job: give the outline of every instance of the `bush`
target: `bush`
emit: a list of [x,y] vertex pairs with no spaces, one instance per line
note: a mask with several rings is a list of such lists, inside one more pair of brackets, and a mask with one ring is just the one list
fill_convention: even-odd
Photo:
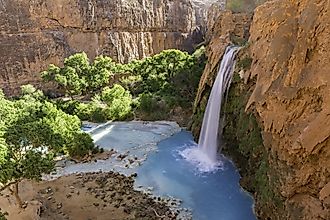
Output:
[[131,110],[132,110],[131,106],[132,100],[131,98],[124,97],[120,99],[114,99],[110,106],[109,106],[104,110],[106,115],[108,119],[117,120],[123,120],[127,118],[132,112]]
[[119,99],[122,97],[126,96],[130,96],[130,95],[121,85],[115,84],[111,89],[109,87],[105,87],[102,91],[101,94],[101,100],[107,104],[107,105],[111,105],[111,104],[115,99]]
[[2,89],[0,87],[0,99],[4,99],[5,97],[5,95]]
[[93,100],[87,104],[85,103],[80,103],[77,107],[75,114],[82,120],[94,122],[100,123],[98,122],[103,122],[107,120],[107,117],[104,111],[104,109],[98,101]]
[[29,84],[28,84],[26,85],[21,86],[21,99],[25,99],[26,101],[31,100],[43,100],[46,98],[41,90],[37,90],[33,85]]
[[144,93],[139,96],[139,100],[140,106],[139,104],[139,109],[144,112],[149,113],[153,112],[158,110],[158,100],[155,96],[150,93]]
[[142,82],[143,84],[142,77],[139,75],[132,75],[130,76],[125,76],[120,79],[120,83],[125,89],[130,91],[133,95],[138,95],[138,94],[143,92]]
[[113,60],[109,57],[102,56],[96,57],[88,73],[87,80],[86,80],[88,84],[88,90],[91,91],[95,91],[100,89],[107,85],[109,82],[110,77],[113,76],[114,72],[116,68],[116,63],[112,61]]
[[145,120],[164,120],[168,119],[169,107],[164,98],[160,96],[150,93],[144,93],[139,96],[139,105],[137,109],[137,113],[138,117],[142,117]]
[[79,95],[98,90],[100,89],[109,83],[110,78],[116,70],[116,63],[114,63],[110,57],[106,57],[102,56],[96,57],[93,63],[91,65],[86,53],[77,53],[65,59],[64,63],[64,67],[60,68],[52,64],[49,67],[47,71],[42,72],[42,78],[46,81],[51,81],[56,82],[59,87],[64,90],[66,94],[71,96],[75,95]]
[[9,214],[7,213],[3,213],[0,208],[0,220],[6,220],[7,218],[5,217]]
[[35,93],[37,90],[33,85],[29,84],[27,85],[25,85],[21,86],[21,94],[23,95],[27,95]]
[[82,133],[77,133],[74,137],[72,142],[69,143],[66,147],[65,151],[72,157],[76,157],[80,158],[93,152],[96,153],[98,152],[94,152],[95,147],[94,146],[92,138],[88,134],[81,132]]
[[57,107],[58,108],[62,110],[63,111],[68,114],[73,115],[77,112],[77,109],[80,103],[79,101],[75,100],[71,100],[65,101],[61,99],[60,100],[56,100],[55,103]]
[[251,65],[253,61],[254,60],[250,57],[245,57],[241,59],[237,62],[237,64],[238,68],[242,69],[246,71],[246,70],[250,69]]
[[127,92],[121,85],[115,84],[111,89],[107,87],[103,89],[102,93],[101,94],[101,100],[106,103],[107,106],[104,111],[108,119],[116,120],[122,120],[128,117],[132,112],[132,106],[131,108],[132,101],[132,97],[128,90]]

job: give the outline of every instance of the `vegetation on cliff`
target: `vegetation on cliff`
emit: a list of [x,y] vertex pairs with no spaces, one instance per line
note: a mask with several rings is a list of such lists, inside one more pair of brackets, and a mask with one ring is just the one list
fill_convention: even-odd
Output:
[[1,211],[1,207],[0,209],[0,220],[6,220],[6,215],[9,213],[4,213]]
[[259,216],[263,216],[262,212],[270,207],[272,210],[281,209],[283,200],[276,188],[278,179],[275,172],[270,168],[269,159],[270,154],[263,144],[262,131],[252,109],[246,110],[246,105],[252,93],[255,83],[252,79],[248,83],[244,83],[239,74],[240,71],[249,71],[251,63],[251,58],[246,55],[239,58],[233,80],[227,99],[227,101],[224,105],[224,113],[226,120],[224,127],[223,136],[225,143],[223,150],[224,153],[230,155],[239,167],[241,171],[242,177],[241,183],[245,189],[253,193],[257,203],[256,210]]

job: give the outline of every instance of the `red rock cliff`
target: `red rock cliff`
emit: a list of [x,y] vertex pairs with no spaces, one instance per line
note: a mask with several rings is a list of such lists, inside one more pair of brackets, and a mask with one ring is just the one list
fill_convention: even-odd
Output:
[[[330,74],[329,70],[330,60],[330,2],[326,0],[309,1],[305,0],[275,0],[264,3],[255,10],[250,30],[249,43],[239,55],[251,58],[252,62],[248,70],[240,73],[252,88],[252,95],[248,96],[246,110],[254,112],[261,129],[264,155],[256,151],[247,155],[247,160],[239,162],[239,167],[249,167],[247,173],[242,173],[243,178],[250,174],[246,185],[263,182],[263,186],[246,188],[257,190],[253,192],[257,199],[256,204],[257,215],[262,219],[330,219]],[[209,61],[201,80],[195,104],[195,113],[192,125],[195,134],[198,133],[198,127],[207,99],[209,89],[215,77],[215,71],[226,45],[230,42],[234,42],[233,35],[242,38],[243,28],[242,23],[244,16],[227,12],[221,12],[224,16],[218,16],[216,10],[211,12],[215,16],[209,22],[208,45],[207,52]],[[271,205],[258,201],[261,195],[272,200],[270,196],[280,198]],[[241,125],[248,128],[245,134],[248,135],[250,125]],[[247,87],[242,80],[240,88]],[[260,169],[260,164],[268,164]],[[240,95],[246,96],[247,92]]]
[[250,31],[251,35],[250,42],[253,61],[251,69],[252,76],[257,76],[256,86],[248,105],[253,103],[261,122],[263,129],[263,135],[265,147],[270,149],[270,164],[277,172],[276,174],[279,178],[279,192],[285,199],[285,207],[289,217],[295,219],[330,219],[330,83],[330,73],[329,69],[330,61],[330,2],[326,0],[309,1],[305,0],[296,1],[284,0],[278,0],[264,4],[256,10]]
[[38,84],[40,81],[39,72],[44,69],[51,63],[60,64],[66,56],[75,52],[86,51],[91,58],[99,54],[108,55],[121,62],[125,62],[134,58],[140,58],[157,53],[165,49],[172,48],[191,50],[194,42],[193,33],[197,24],[202,23],[196,19],[195,7],[189,0],[67,0],[0,0],[0,86],[8,93],[14,93],[20,85],[28,83]]

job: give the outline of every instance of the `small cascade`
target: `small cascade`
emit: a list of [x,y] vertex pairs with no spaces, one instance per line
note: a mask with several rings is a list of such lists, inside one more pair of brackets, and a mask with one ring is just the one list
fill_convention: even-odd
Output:
[[221,108],[225,95],[229,90],[233,75],[235,63],[235,58],[239,48],[234,46],[229,46],[226,50],[221,63],[216,79],[212,88],[206,109],[203,120],[202,127],[199,140],[198,147],[187,149],[181,152],[181,155],[190,161],[197,165],[198,169],[203,172],[209,172],[215,170],[220,164],[218,157],[217,150],[219,145],[219,135],[222,135],[221,124],[222,118],[220,118]]

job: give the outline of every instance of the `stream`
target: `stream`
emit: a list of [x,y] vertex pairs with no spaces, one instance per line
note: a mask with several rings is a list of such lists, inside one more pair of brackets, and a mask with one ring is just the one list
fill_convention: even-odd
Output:
[[117,122],[98,125],[89,124],[84,126],[83,129],[91,134],[96,144],[107,150],[114,149],[117,153],[106,160],[100,160],[89,163],[78,164],[70,163],[60,166],[52,177],[56,177],[76,173],[102,171],[117,171],[124,174],[129,175],[137,172],[137,178],[135,183],[136,189],[147,189],[151,190],[154,196],[158,196],[173,197],[182,201],[180,208],[191,211],[192,216],[194,220],[252,220],[256,219],[253,210],[253,198],[240,187],[239,182],[240,177],[238,171],[230,160],[221,155],[221,162],[218,168],[212,172],[202,172],[193,164],[187,161],[181,156],[181,152],[188,148],[196,147],[192,134],[180,128],[176,123],[170,122],[132,122]]

